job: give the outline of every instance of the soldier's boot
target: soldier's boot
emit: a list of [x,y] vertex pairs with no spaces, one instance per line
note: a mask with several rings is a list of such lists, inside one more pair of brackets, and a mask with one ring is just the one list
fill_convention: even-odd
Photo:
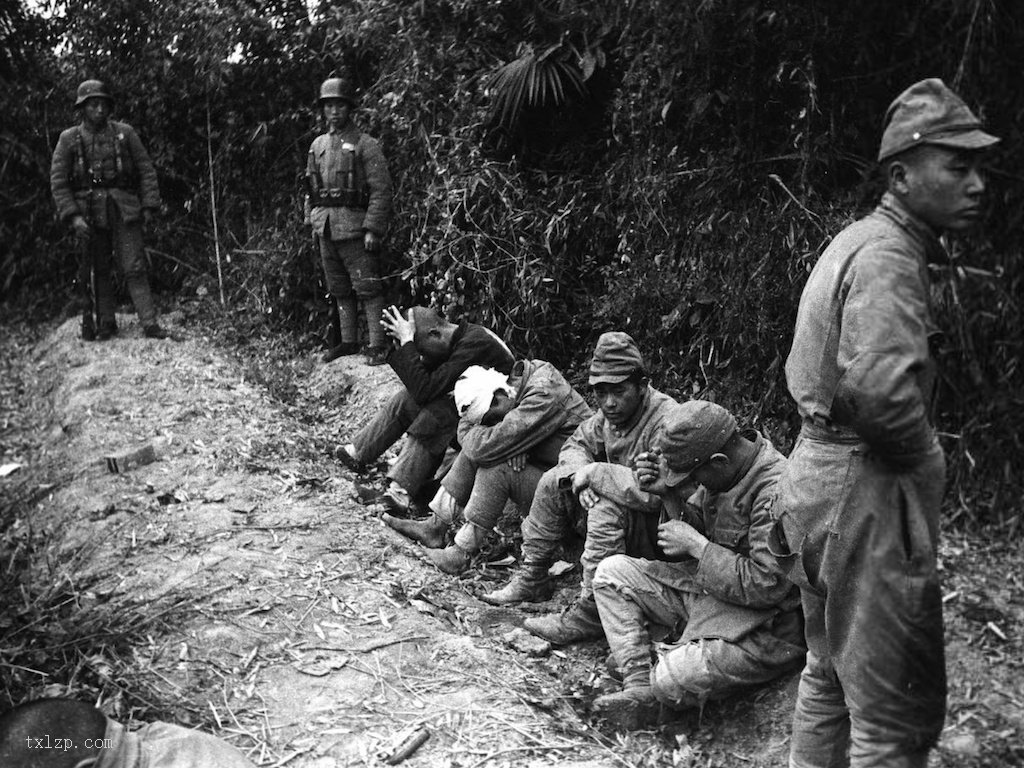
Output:
[[527,619],[523,625],[527,630],[557,646],[567,645],[584,641],[603,638],[604,634],[594,598],[590,596],[580,597],[560,613]]
[[638,684],[627,687],[621,691],[597,697],[592,704],[595,715],[617,728],[623,730],[635,730],[652,727],[666,721],[666,716],[672,713],[656,699],[650,684]]
[[431,549],[437,549],[445,546],[445,536],[448,530],[449,525],[434,514],[422,521],[396,517],[384,512],[382,519],[387,525],[409,539],[418,542]]
[[348,356],[356,354],[360,348],[358,342],[340,342],[330,347],[322,356],[322,361],[326,363],[331,362],[336,359],[343,356]]
[[548,563],[524,563],[521,569],[516,572],[510,582],[502,588],[480,596],[482,600],[493,605],[514,605],[523,602],[542,602],[550,598],[553,592],[553,586],[548,571]]
[[440,570],[448,574],[457,575],[463,572],[469,565],[471,561],[471,554],[454,544],[442,549],[428,548],[424,550],[424,556]]

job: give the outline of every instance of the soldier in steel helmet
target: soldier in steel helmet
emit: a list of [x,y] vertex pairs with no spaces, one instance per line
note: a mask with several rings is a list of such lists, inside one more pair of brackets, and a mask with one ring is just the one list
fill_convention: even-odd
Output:
[[840,232],[817,261],[801,296],[791,352],[785,367],[788,387],[804,423],[779,484],[773,551],[802,591],[808,653],[799,688],[792,733],[790,766],[801,768],[847,765],[922,768],[944,725],[946,689],[942,607],[936,552],[945,463],[930,416],[936,369],[928,343],[937,330],[930,303],[927,263],[946,258],[939,234],[966,229],[980,219],[985,186],[980,153],[999,140],[981,130],[981,121],[939,78],[915,83],[895,99],[887,113],[878,157],[889,186],[876,210]]
[[358,302],[362,303],[367,323],[368,344],[365,351],[367,364],[378,365],[385,363],[388,348],[382,323],[384,300],[380,271],[380,252],[392,209],[392,184],[384,156],[377,141],[359,130],[352,118],[356,105],[354,90],[348,80],[332,77],[322,82],[318,102],[328,129],[313,141],[308,154],[306,173],[308,192],[305,208],[305,221],[312,226],[314,239],[318,244],[328,289],[339,311],[340,339],[323,356],[325,362],[360,351],[357,329]]
[[98,80],[85,80],[79,86],[75,103],[82,122],[61,133],[54,151],[51,167],[51,190],[60,218],[85,245],[84,282],[92,281],[95,300],[96,324],[90,316],[83,317],[82,336],[87,340],[111,338],[117,331],[112,273],[115,253],[146,337],[161,339],[168,337],[166,331],[160,326],[148,279],[142,241],[143,227],[161,207],[155,167],[135,130],[128,124],[110,119],[113,99],[106,85]]

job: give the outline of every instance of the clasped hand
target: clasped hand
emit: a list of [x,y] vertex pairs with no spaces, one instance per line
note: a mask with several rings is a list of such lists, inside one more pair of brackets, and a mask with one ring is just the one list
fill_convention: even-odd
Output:
[[658,531],[658,543],[663,552],[670,557],[690,556],[699,559],[709,543],[708,539],[689,523],[681,520],[668,520],[659,524]]
[[638,486],[644,491],[657,495],[664,495],[668,489],[661,471],[660,451],[649,451],[638,454],[634,461],[634,473],[636,477]]
[[572,487],[573,491],[577,496],[581,505],[584,509],[588,510],[598,503],[600,496],[590,487],[591,477],[597,465],[596,463],[592,463],[583,466],[574,473]]

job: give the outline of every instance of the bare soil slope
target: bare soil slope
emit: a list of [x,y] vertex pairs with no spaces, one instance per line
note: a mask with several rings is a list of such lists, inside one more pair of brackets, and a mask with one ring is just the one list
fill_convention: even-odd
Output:
[[[13,503],[0,546],[4,564],[25,563],[23,605],[9,593],[0,627],[0,648],[16,662],[13,681],[36,692],[90,697],[122,719],[162,716],[212,729],[245,750],[258,765],[321,766],[380,765],[404,737],[420,731],[430,736],[404,763],[411,766],[784,766],[796,679],[787,678],[747,699],[711,705],[656,732],[620,736],[602,730],[589,719],[590,700],[608,686],[602,643],[532,655],[511,646],[506,637],[528,613],[488,607],[475,596],[507,578],[508,570],[481,565],[459,580],[441,574],[418,557],[416,548],[379,522],[379,509],[356,502],[352,477],[323,450],[358,426],[399,386],[390,368],[367,368],[355,357],[324,365],[312,357],[287,362],[294,397],[285,402],[272,396],[249,361],[190,327],[178,343],[144,340],[132,318],[121,315],[122,334],[109,343],[81,343],[74,320],[59,326],[31,348],[5,342],[8,369],[18,391],[4,391],[3,462],[24,465],[0,481]],[[1022,585],[1019,566],[982,590],[968,573],[978,546],[962,539],[944,553],[965,568],[950,570],[952,704],[948,734],[934,764],[1013,765],[1024,730],[1024,683],[1021,679]],[[38,619],[50,634],[35,651],[38,667],[25,663],[31,595],[45,594],[55,613]],[[113,474],[101,457],[145,445],[155,447],[157,461]],[[526,611],[556,610],[572,597],[577,574],[568,574],[555,601]],[[81,629],[99,614],[115,619],[90,635]],[[63,653],[67,663],[59,676],[47,671],[47,660]],[[985,556],[1007,560],[1013,552],[994,547]]]

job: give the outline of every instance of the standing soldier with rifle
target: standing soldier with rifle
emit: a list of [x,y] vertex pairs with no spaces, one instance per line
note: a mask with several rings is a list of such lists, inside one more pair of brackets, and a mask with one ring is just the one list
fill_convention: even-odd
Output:
[[[83,313],[82,339],[107,340],[117,333],[112,275],[114,252],[117,257],[145,335],[150,338],[164,339],[168,336],[159,324],[148,280],[142,242],[142,225],[149,222],[160,206],[156,172],[151,159],[135,131],[129,124],[108,119],[114,101],[104,82],[86,79],[78,88],[75,108],[81,113],[81,123],[61,132],[51,162],[51,191],[61,220],[69,224],[82,245],[82,259],[78,280],[81,288],[87,296]],[[90,273],[95,296],[95,326],[89,285]]]
[[342,78],[329,78],[322,83],[318,101],[329,130],[314,140],[309,150],[306,169],[307,195],[304,208],[305,222],[312,226],[314,240],[318,243],[327,285],[337,310],[340,340],[322,356],[325,362],[360,351],[357,336],[357,299],[362,302],[367,322],[368,345],[365,351],[368,365],[384,364],[388,349],[381,321],[384,307],[383,289],[380,277],[380,251],[392,208],[392,182],[378,141],[359,130],[352,120],[355,103],[354,89]]

